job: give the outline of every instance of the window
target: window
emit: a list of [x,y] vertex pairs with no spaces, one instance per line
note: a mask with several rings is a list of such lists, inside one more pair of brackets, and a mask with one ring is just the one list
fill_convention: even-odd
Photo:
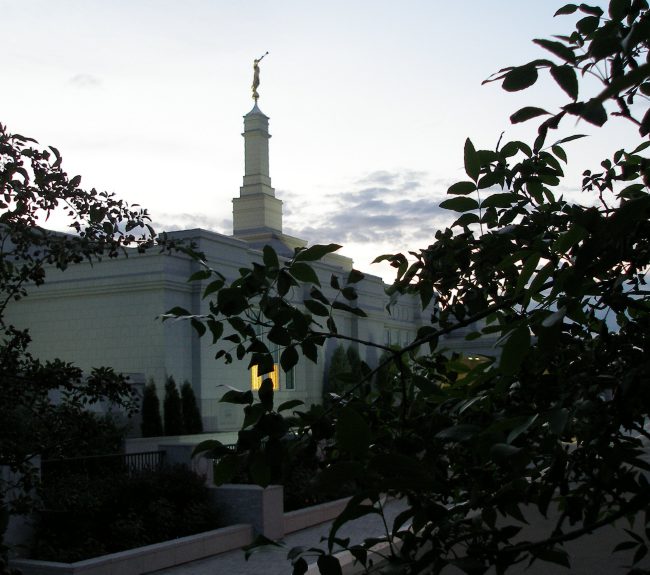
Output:
[[285,374],[285,389],[290,390],[294,390],[295,388],[295,374],[294,369],[291,369],[290,371]]
[[252,390],[258,390],[264,380],[270,378],[273,383],[273,390],[279,390],[279,367],[277,363],[275,363],[273,372],[271,372],[258,377],[258,370],[257,366],[252,366],[251,371],[251,386]]

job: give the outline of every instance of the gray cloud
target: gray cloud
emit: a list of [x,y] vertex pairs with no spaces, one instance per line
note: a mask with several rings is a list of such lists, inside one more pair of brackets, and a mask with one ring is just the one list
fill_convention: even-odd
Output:
[[425,186],[426,173],[410,171],[396,172],[381,171],[372,173],[357,181],[350,190],[332,197],[331,208],[323,207],[316,220],[304,225],[304,213],[309,211],[310,206],[303,201],[295,205],[290,215],[285,211],[288,232],[299,237],[307,238],[311,242],[370,243],[387,242],[401,245],[430,240],[437,229],[443,228],[452,222],[451,213],[438,207],[447,187],[441,182],[435,181],[432,189],[428,182]]
[[75,87],[83,89],[94,88],[100,86],[102,82],[99,78],[91,74],[84,73],[80,73],[75,75],[68,80],[68,83]]

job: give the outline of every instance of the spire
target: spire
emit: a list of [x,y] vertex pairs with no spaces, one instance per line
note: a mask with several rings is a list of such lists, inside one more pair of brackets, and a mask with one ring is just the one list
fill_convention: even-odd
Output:
[[271,179],[269,173],[269,143],[270,135],[268,129],[269,118],[260,110],[256,102],[250,112],[244,116],[244,130],[243,134],[245,145],[245,170],[239,198],[233,198],[233,236],[244,239],[248,236],[271,232],[282,234],[282,202],[275,197],[275,192],[271,185]]

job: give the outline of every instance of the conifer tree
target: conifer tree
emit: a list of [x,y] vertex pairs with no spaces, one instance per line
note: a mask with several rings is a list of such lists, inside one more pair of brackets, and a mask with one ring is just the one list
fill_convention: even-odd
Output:
[[143,437],[152,437],[161,436],[163,433],[162,419],[160,413],[160,403],[157,395],[155,382],[151,379],[144,389],[142,403],[142,408],[141,412],[142,416],[141,429]]
[[164,410],[164,434],[168,436],[175,435],[179,435],[183,434],[183,424],[182,407],[180,395],[173,376],[169,376],[165,388],[165,394],[163,410]]
[[359,353],[356,347],[349,346],[347,349],[346,353],[350,367],[350,372],[353,377],[358,381],[360,381],[363,375],[362,370],[362,361],[360,357]]
[[192,386],[189,381],[185,381],[181,387],[181,393],[182,411],[184,432],[188,434],[197,434],[203,432],[203,428],[201,416]]
[[327,379],[324,388],[324,399],[326,404],[329,399],[329,394],[334,393],[339,394],[343,391],[345,384],[344,374],[350,374],[351,368],[349,359],[345,349],[342,345],[339,345],[332,355],[327,373]]

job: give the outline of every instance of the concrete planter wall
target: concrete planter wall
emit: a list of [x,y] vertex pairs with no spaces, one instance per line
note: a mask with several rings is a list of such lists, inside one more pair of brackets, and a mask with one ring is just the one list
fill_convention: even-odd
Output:
[[220,513],[226,522],[233,522],[231,526],[199,534],[73,563],[63,563],[23,559],[12,560],[11,565],[21,570],[24,575],[136,575],[181,564],[243,547],[251,543],[257,534],[262,534],[272,539],[278,539],[289,533],[333,519],[347,504],[348,498],[286,513],[283,512],[283,486],[271,486],[264,488],[253,485],[224,485],[210,488],[212,500],[219,506]]
[[251,525],[234,525],[224,528],[103,556],[73,563],[62,563],[24,559],[10,561],[12,566],[22,571],[23,575],[136,575],[173,566],[242,547],[251,543],[253,539],[253,531]]

